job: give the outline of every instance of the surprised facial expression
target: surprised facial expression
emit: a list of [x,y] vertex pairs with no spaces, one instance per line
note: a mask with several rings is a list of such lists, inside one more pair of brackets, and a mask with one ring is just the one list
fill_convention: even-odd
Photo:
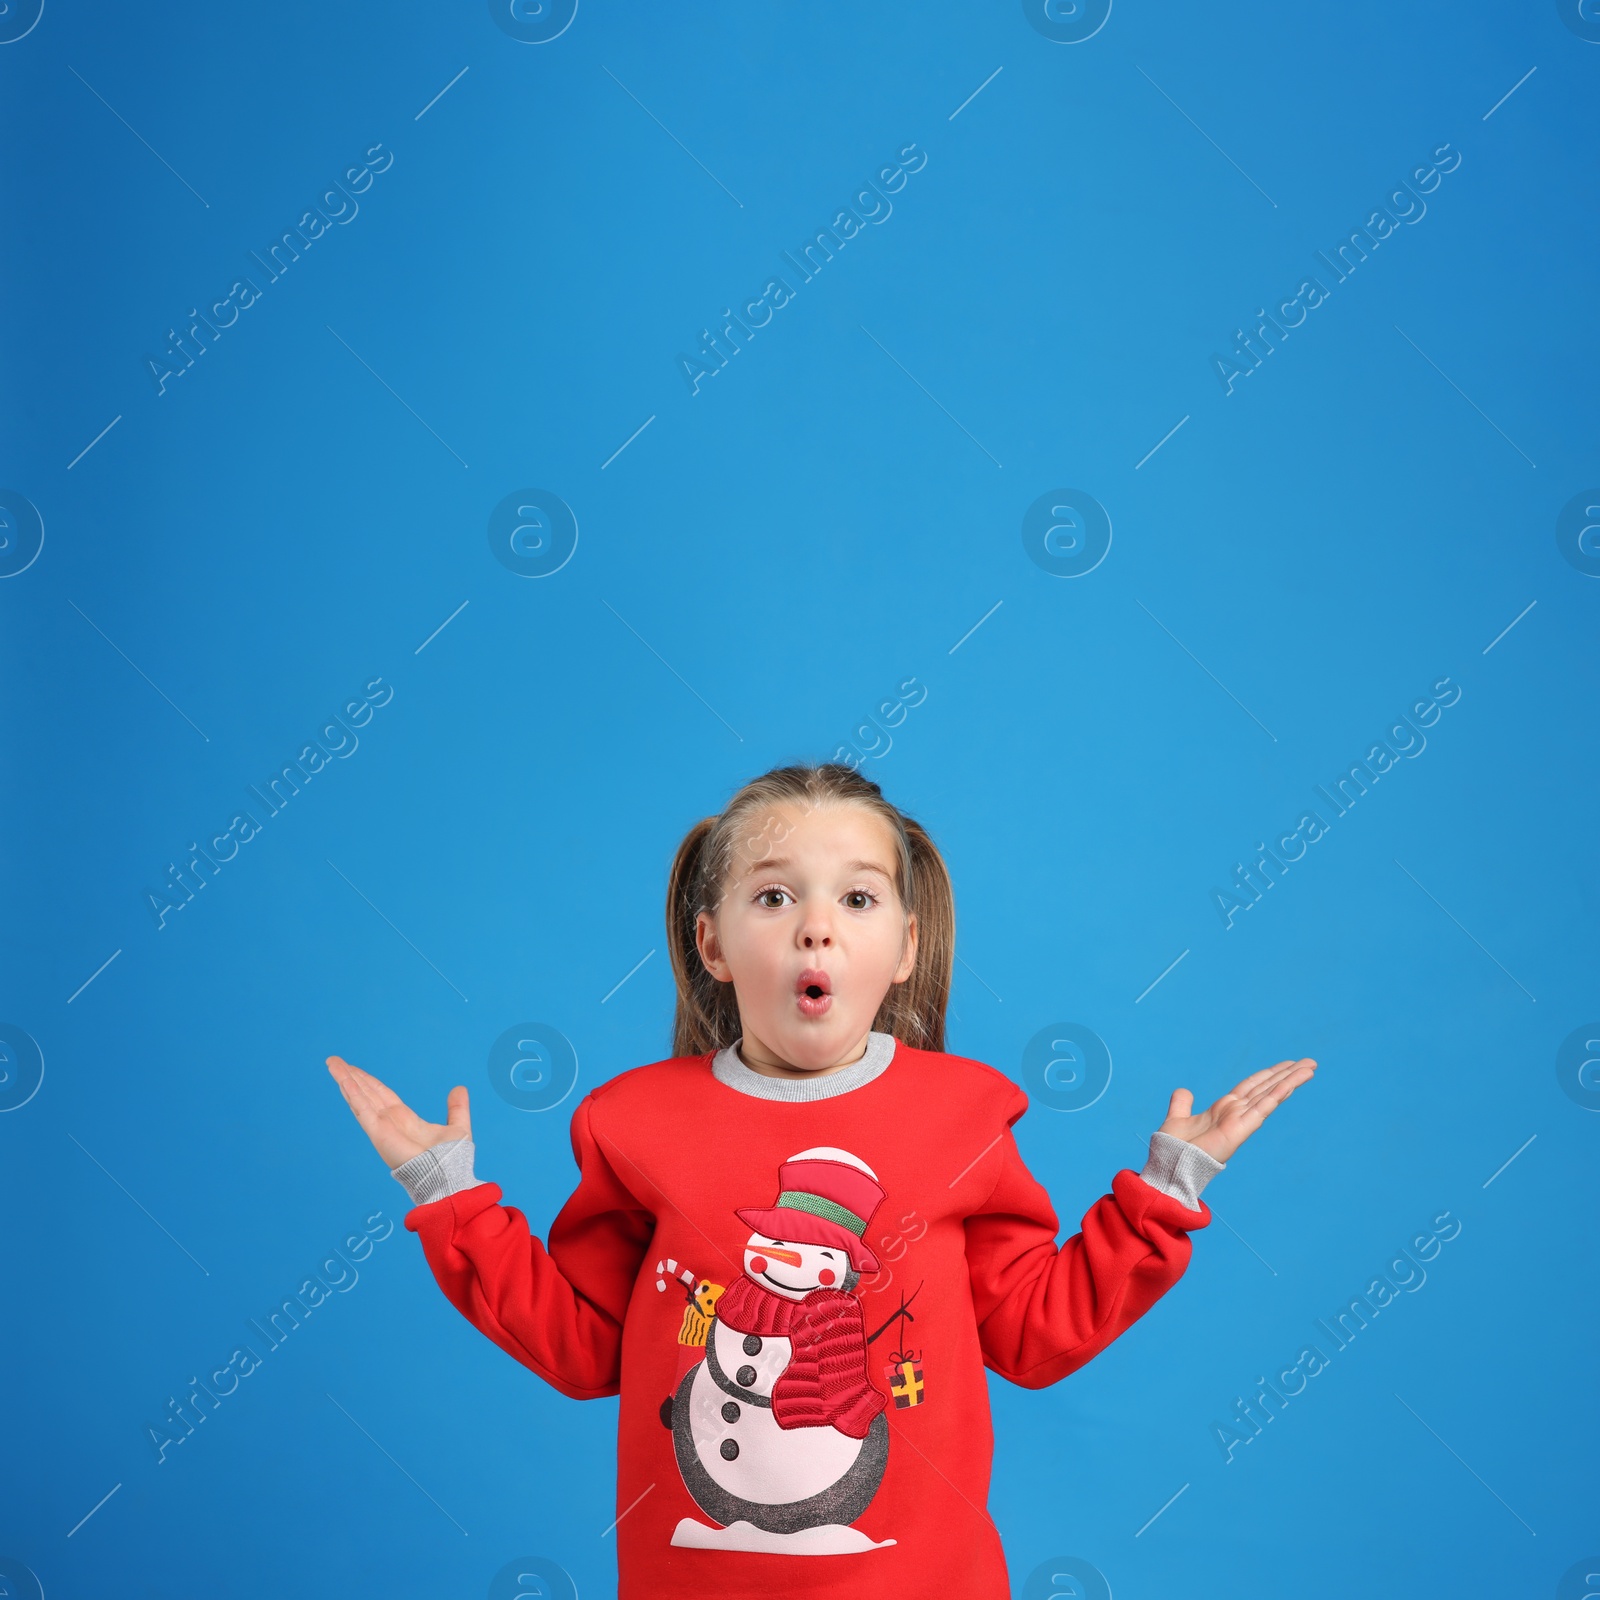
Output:
[[786,1298],[797,1300],[820,1288],[840,1287],[850,1265],[847,1254],[841,1250],[810,1244],[779,1240],[753,1232],[744,1249],[744,1268],[748,1276],[763,1287]]

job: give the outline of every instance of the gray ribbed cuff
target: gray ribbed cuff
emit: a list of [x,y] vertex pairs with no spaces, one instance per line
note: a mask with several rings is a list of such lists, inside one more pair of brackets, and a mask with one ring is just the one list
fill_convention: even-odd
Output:
[[473,1174],[474,1144],[470,1138],[443,1142],[422,1152],[392,1170],[392,1176],[405,1187],[414,1205],[423,1205],[476,1185],[480,1182]]
[[1225,1168],[1226,1163],[1219,1162],[1198,1146],[1175,1136],[1159,1132],[1152,1133],[1147,1162],[1139,1176],[1154,1187],[1178,1200],[1187,1209],[1198,1210],[1200,1194],[1210,1179]]

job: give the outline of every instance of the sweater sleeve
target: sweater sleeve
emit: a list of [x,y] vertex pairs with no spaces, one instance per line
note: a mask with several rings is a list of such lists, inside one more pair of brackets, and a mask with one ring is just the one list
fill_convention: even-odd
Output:
[[1010,1127],[1027,1105],[1019,1089],[1001,1138],[1002,1165],[993,1190],[978,1212],[966,1218],[966,1251],[984,1365],[1020,1386],[1040,1389],[1080,1368],[1148,1310],[1182,1276],[1191,1255],[1189,1232],[1209,1224],[1212,1214],[1201,1200],[1194,1210],[1127,1168],[1114,1175],[1111,1193],[1098,1199],[1083,1218],[1082,1230],[1057,1248],[1058,1221],[1047,1193],[1024,1165]]
[[1141,1179],[1177,1199],[1187,1209],[1197,1209],[1200,1194],[1213,1176],[1226,1169],[1226,1163],[1220,1162],[1198,1146],[1158,1130],[1151,1135],[1148,1159],[1139,1175]]
[[472,1139],[460,1138],[430,1147],[392,1169],[391,1176],[405,1188],[414,1206],[419,1206],[477,1185],[480,1181],[474,1174],[475,1147]]
[[622,1324],[641,1261],[654,1234],[655,1218],[627,1189],[597,1142],[591,1126],[592,1094],[578,1105],[570,1127],[581,1181],[550,1227],[548,1248],[533,1235],[522,1212],[501,1203],[501,1187],[488,1181],[446,1195],[408,1211],[404,1226],[419,1235],[428,1262],[444,1294],[473,1325],[566,1396],[581,1400],[619,1393]]

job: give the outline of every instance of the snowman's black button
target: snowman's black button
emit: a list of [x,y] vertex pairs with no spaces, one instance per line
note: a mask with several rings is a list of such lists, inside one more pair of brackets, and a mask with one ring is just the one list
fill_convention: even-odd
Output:
[[731,1438],[723,1441],[720,1446],[720,1453],[725,1460],[732,1461],[738,1457],[740,1452],[739,1444]]
[[747,1334],[743,1340],[743,1350],[745,1354],[753,1356],[761,1351],[763,1342],[760,1337],[752,1334]]
[[724,1420],[730,1423],[737,1422],[741,1415],[741,1407],[737,1402],[730,1400],[721,1405],[721,1414]]
[[757,1373],[755,1367],[748,1365],[742,1365],[736,1373],[736,1380],[742,1387],[749,1388],[753,1386],[757,1378]]

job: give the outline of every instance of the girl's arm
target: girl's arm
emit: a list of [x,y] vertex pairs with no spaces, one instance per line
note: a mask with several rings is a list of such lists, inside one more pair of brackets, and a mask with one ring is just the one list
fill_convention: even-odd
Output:
[[467,1090],[461,1086],[450,1091],[447,1125],[430,1124],[419,1118],[380,1080],[334,1056],[328,1067],[374,1145],[417,1204],[404,1218],[406,1227],[419,1235],[436,1280],[458,1310],[503,1349],[572,1399],[594,1398],[619,1393],[621,1327],[636,1275],[653,1233],[654,1217],[626,1189],[591,1133],[592,1093],[579,1104],[572,1120],[572,1147],[582,1177],[551,1227],[548,1248],[538,1240],[518,1209],[500,1204],[501,1189],[475,1178]]
[[581,1174],[579,1185],[551,1225],[548,1246],[542,1245],[519,1210],[502,1204],[500,1186],[473,1177],[470,1140],[439,1145],[395,1169],[394,1176],[421,1195],[443,1182],[440,1198],[424,1201],[404,1217],[405,1227],[419,1235],[430,1267],[447,1297],[470,1322],[508,1353],[572,1399],[598,1398],[619,1393],[622,1325],[639,1267],[653,1237],[654,1217],[628,1192],[595,1140],[590,1127],[591,1094],[578,1105],[572,1120],[572,1146]]
[[1183,1274],[1191,1254],[1190,1234],[1212,1220],[1199,1192],[1226,1160],[1316,1068],[1307,1058],[1254,1073],[1202,1114],[1190,1115],[1192,1097],[1186,1089],[1173,1093],[1166,1122],[1151,1140],[1149,1159],[1141,1175],[1125,1168],[1084,1217],[1082,1231],[1057,1248],[1057,1219],[1046,1192],[1024,1165],[1010,1128],[1026,1108],[1026,1096],[1017,1089],[1004,1119],[1001,1172],[989,1197],[966,1221],[967,1254],[984,1364],[1020,1386],[1035,1388],[1054,1383],[1087,1362],[1149,1309]]
[[[1058,1221],[1046,1191],[1026,1169],[1008,1125],[1002,1136],[1002,1171],[981,1212],[966,1219],[966,1251],[984,1364],[1021,1387],[1043,1388],[1082,1366],[1148,1310],[1182,1276],[1190,1257],[1189,1232],[1208,1225],[1212,1215],[1197,1194],[1209,1174],[1182,1152],[1162,1149],[1171,1136],[1156,1134],[1144,1177],[1127,1168],[1113,1177],[1112,1193],[1099,1198],[1084,1217],[1081,1231],[1057,1248]],[[1192,1207],[1157,1183],[1194,1194]],[[1215,1172],[1220,1165],[1190,1146]],[[1020,1093],[1013,1116],[1020,1116],[1024,1102]]]

